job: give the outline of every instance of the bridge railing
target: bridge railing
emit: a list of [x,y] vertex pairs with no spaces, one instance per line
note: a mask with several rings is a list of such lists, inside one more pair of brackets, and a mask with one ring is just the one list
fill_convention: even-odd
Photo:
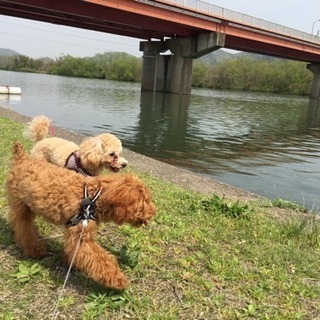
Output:
[[262,19],[238,12],[221,7],[210,3],[199,0],[161,0],[160,2],[176,5],[194,10],[196,12],[202,13],[216,18],[223,19],[248,26],[290,37],[319,44],[320,44],[320,37],[306,32],[301,31],[281,25]]

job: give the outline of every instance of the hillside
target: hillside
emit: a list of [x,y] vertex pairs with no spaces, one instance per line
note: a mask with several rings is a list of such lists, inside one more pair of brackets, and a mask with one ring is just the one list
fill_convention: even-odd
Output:
[[0,48],[0,56],[10,56],[19,55],[19,53],[13,50],[9,49]]
[[219,63],[226,60],[230,60],[244,58],[248,58],[254,60],[264,60],[268,61],[279,60],[279,58],[277,58],[269,56],[257,54],[244,52],[232,53],[226,51],[222,49],[218,49],[220,50],[215,51],[204,56],[198,59],[197,60],[211,65]]
[[196,60],[209,64],[214,64],[219,63],[225,60],[234,59],[236,58],[237,54],[238,53],[232,54],[234,53],[230,53],[222,49],[218,49],[220,50],[215,51],[204,56]]

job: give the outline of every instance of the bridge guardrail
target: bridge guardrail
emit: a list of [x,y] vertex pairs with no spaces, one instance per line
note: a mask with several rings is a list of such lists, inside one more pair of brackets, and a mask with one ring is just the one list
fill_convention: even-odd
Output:
[[275,33],[310,42],[317,44],[320,44],[320,37],[306,32],[301,31],[281,25],[262,19],[228,9],[206,2],[199,0],[161,0],[160,2],[174,5],[178,5],[187,9],[188,8],[200,13],[212,16],[215,18],[224,19],[238,23],[248,26]]

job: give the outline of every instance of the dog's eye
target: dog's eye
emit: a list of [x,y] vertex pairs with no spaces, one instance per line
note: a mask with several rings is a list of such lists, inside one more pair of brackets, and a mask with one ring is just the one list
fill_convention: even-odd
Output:
[[109,154],[109,156],[114,157],[115,155],[115,153],[113,152]]

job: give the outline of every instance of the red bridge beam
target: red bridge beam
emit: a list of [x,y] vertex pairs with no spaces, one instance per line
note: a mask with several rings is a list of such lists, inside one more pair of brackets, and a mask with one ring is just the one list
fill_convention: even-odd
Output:
[[12,16],[71,26],[143,39],[159,39],[179,37],[195,37],[201,32],[214,32],[226,34],[225,48],[258,53],[309,62],[320,63],[320,45],[313,43],[284,36],[233,22],[225,21],[200,13],[195,13],[191,9],[174,7],[157,1],[111,0],[28,0],[4,1],[0,0],[0,13]]

